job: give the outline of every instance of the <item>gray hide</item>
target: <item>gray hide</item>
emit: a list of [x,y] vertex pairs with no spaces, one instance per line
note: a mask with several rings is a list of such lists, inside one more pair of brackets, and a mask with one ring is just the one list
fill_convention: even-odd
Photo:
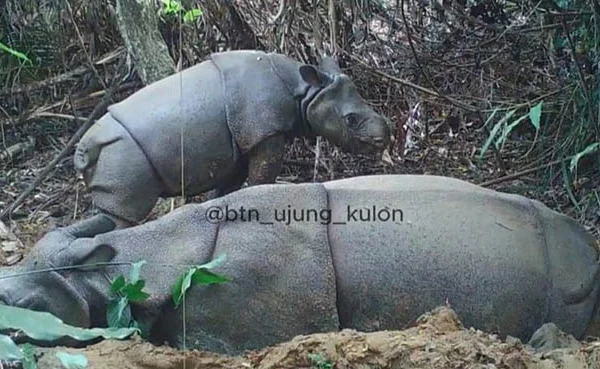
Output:
[[[186,205],[155,221],[86,238],[86,221],[46,234],[25,262],[31,268],[74,265],[99,261],[128,262],[147,260],[141,274],[153,299],[133,310],[137,319],[152,326],[152,340],[182,347],[182,311],[172,309],[170,288],[185,267],[164,266],[164,264],[202,264],[224,253],[228,259],[214,271],[233,279],[227,284],[191,288],[186,299],[187,347],[234,354],[280,342],[296,335],[350,328],[364,331],[400,329],[414,322],[419,315],[447,302],[466,325],[527,341],[539,326],[549,321],[578,339],[591,327],[596,329],[595,310],[598,298],[598,254],[592,236],[569,217],[556,213],[537,201],[492,191],[455,179],[434,176],[384,175],[351,178],[318,184],[268,185],[249,187],[208,202]],[[68,322],[95,326],[103,324],[108,280],[100,272],[79,270],[57,272],[0,279],[0,298],[7,304],[50,311]],[[129,267],[111,267],[104,270],[112,280],[118,273],[129,275]],[[294,222],[282,218],[282,211],[296,211]],[[375,208],[380,220],[367,219],[367,211]],[[217,215],[228,209],[229,221]]]
[[[279,54],[245,50],[212,54],[208,60],[143,88],[121,102],[109,107],[107,112],[79,141],[74,158],[75,168],[82,173],[96,206],[122,225],[134,224],[144,219],[152,209],[158,198],[180,195],[193,196],[216,188],[220,196],[237,189],[247,180],[249,185],[273,183],[279,173],[285,151],[285,140],[292,137],[320,135],[351,152],[380,153],[392,140],[393,130],[388,120],[374,111],[359,94],[355,85],[330,58],[325,58],[320,67],[306,65]],[[181,178],[186,178],[183,192]]]

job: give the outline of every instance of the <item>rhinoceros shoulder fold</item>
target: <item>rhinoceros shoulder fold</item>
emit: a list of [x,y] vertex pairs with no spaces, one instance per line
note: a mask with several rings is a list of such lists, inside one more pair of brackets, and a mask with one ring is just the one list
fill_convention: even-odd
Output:
[[243,50],[232,52],[211,54],[211,60],[220,72],[222,93],[225,98],[225,107],[227,124],[242,154],[246,153],[266,138],[276,134],[293,132],[298,117],[296,96],[303,91],[297,89],[298,83],[297,72],[294,68],[298,63],[286,57],[276,54]]

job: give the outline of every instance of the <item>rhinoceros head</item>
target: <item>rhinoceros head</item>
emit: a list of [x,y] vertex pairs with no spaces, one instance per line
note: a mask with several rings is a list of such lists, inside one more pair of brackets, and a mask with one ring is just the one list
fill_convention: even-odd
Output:
[[[69,227],[61,228],[47,233],[35,246],[19,265],[12,267],[4,267],[0,269],[0,303],[7,305],[38,311],[48,312],[58,317],[68,324],[81,327],[88,327],[99,323],[91,320],[92,310],[106,308],[102,306],[90,306],[87,301],[100,301],[93,296],[98,292],[93,287],[95,282],[89,283],[89,273],[82,272],[93,268],[94,263],[110,261],[116,253],[111,247],[103,245],[94,245],[89,238],[79,238],[89,236],[89,222],[84,221]],[[105,223],[109,228],[111,224]],[[93,273],[97,277],[99,273]]]
[[388,119],[376,112],[364,99],[359,93],[357,87],[349,77],[341,71],[336,61],[330,57],[326,57],[321,62],[319,66],[303,65],[299,68],[301,78],[318,92],[314,96],[306,108],[306,119],[313,133],[324,137],[350,152],[375,153],[383,151],[393,140],[393,127]]

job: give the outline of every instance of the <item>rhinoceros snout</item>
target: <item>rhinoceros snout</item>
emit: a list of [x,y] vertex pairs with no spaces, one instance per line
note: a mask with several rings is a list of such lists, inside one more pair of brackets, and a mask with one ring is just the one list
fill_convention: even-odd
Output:
[[367,130],[361,134],[357,134],[356,139],[358,142],[357,150],[360,152],[373,153],[381,152],[390,146],[392,139],[392,135],[388,126],[385,121],[379,120],[369,122],[366,126]]

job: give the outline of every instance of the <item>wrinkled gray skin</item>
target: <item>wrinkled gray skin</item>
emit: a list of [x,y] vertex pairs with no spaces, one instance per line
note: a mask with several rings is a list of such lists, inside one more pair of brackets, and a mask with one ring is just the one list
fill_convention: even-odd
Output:
[[319,67],[303,64],[282,55],[249,50],[214,53],[208,60],[143,88],[123,101],[109,107],[107,112],[79,141],[74,158],[75,168],[82,173],[97,208],[109,215],[123,227],[143,221],[160,197],[182,195],[182,156],[184,159],[185,197],[216,189],[219,196],[240,188],[247,178],[248,185],[274,183],[282,165],[286,138],[322,136],[350,152],[380,153],[390,144],[393,130],[389,121],[374,111],[361,96],[348,76],[342,73],[333,58],[325,58]]
[[[88,239],[90,219],[46,234],[28,257],[23,269],[79,265],[101,261],[126,262],[148,261],[140,273],[153,299],[134,308],[135,319],[152,326],[152,340],[182,347],[182,309],[173,310],[170,287],[185,268],[181,264],[203,264],[224,253],[227,261],[214,271],[233,279],[228,284],[192,287],[186,299],[186,347],[233,354],[287,340],[297,335],[351,328],[363,331],[400,329],[413,322],[421,314],[448,302],[466,325],[527,341],[537,328],[548,321],[577,338],[587,333],[598,334],[596,308],[599,291],[598,254],[592,237],[572,219],[555,212],[535,200],[485,189],[456,179],[414,175],[381,175],[349,178],[325,183],[253,186],[201,204],[188,204],[161,218],[138,226],[111,231],[111,221],[98,215],[107,232]],[[110,280],[121,274],[129,276],[129,266],[114,266],[95,271],[72,270],[0,279],[0,299],[7,304],[48,311],[73,324],[84,326],[103,326]],[[272,212],[295,209],[331,210],[332,222],[348,222],[344,225],[317,221],[313,216],[287,224]],[[348,209],[402,209],[394,221],[348,221]],[[238,220],[207,221],[217,208],[238,211]],[[241,206],[246,210],[245,220],[240,219]]]

